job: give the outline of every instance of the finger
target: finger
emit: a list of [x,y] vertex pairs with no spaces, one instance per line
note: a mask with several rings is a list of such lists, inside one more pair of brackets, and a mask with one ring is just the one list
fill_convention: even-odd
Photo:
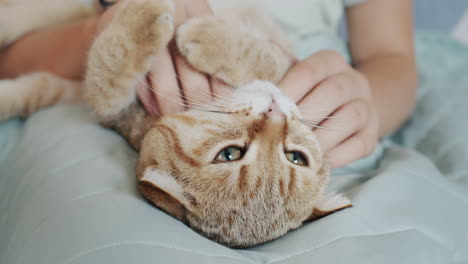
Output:
[[298,104],[298,106],[302,113],[304,118],[310,121],[314,120],[315,123],[321,123],[322,121],[319,117],[326,117],[330,115],[343,105],[357,98],[366,98],[365,86],[361,83],[360,77],[356,78],[354,71],[346,71],[335,75],[328,78],[322,82],[301,100]]
[[155,95],[151,89],[150,88],[150,83],[148,79],[148,75],[146,75],[144,79],[139,80],[136,91],[139,100],[149,114],[155,116],[160,115],[160,112],[157,107],[157,103]]
[[183,23],[188,19],[192,17],[200,16],[204,16],[213,14],[213,13],[209,6],[208,1],[204,0],[173,0],[174,5],[176,14],[175,15],[175,22],[176,26],[177,26]]
[[149,79],[151,83],[152,91],[155,95],[158,108],[162,115],[166,115],[178,112],[183,111],[185,106],[181,95],[172,58],[167,48],[164,49],[156,55],[156,59],[153,67],[153,71],[151,71]]
[[278,85],[283,91],[287,97],[291,98],[294,102],[298,102],[302,98],[315,86],[327,78],[331,76],[346,70],[350,67],[343,57],[338,52],[332,51],[320,51],[295,65],[290,69]]
[[214,100],[218,100],[225,99],[226,96],[234,91],[235,88],[231,85],[215,78],[210,78],[211,88],[212,98],[213,96]]
[[346,165],[356,160],[366,157],[372,153],[375,149],[378,143],[377,136],[372,133],[372,129],[371,128],[360,131],[353,136],[348,139],[341,144],[334,148],[329,152],[327,154],[330,164],[332,168],[338,168]]
[[96,28],[96,32],[99,33],[103,31],[107,26],[110,22],[113,17],[115,12],[118,10],[118,6],[124,4],[125,4],[126,1],[120,1],[119,4],[113,5],[105,8],[100,15]]
[[211,102],[212,100],[210,88],[210,83],[207,76],[197,71],[181,56],[179,52],[175,48],[174,55],[175,53],[174,59],[176,67],[176,73],[178,77],[181,87],[187,108],[194,106],[201,105]]
[[320,124],[320,126],[330,129],[325,129],[317,128],[315,131],[315,135],[321,147],[322,151],[326,153],[366,126],[369,122],[369,116],[370,109],[366,101],[359,99],[360,100],[355,100],[341,107],[333,114],[332,118],[327,120]]

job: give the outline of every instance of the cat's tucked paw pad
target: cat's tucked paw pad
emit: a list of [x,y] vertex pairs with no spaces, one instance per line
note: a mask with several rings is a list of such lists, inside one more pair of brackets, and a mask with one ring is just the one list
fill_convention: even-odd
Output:
[[164,13],[157,17],[153,28],[153,32],[155,35],[155,42],[159,42],[161,43],[156,43],[154,44],[164,45],[169,42],[172,37],[173,36],[175,27],[174,22],[174,16],[170,13]]
[[129,62],[135,65],[146,64],[149,57],[153,56],[168,44],[174,33],[174,10],[169,0],[131,0],[119,7],[114,17],[114,19],[109,26],[108,33],[108,39],[118,43],[115,45],[125,45],[125,48]]
[[183,44],[183,46],[179,48],[180,51],[184,56],[189,57],[187,56],[192,55],[195,53],[200,53],[199,46],[200,43],[196,42],[190,42]]
[[228,45],[231,45],[229,34],[229,28],[221,19],[213,17],[203,17],[199,18],[195,18],[179,27],[176,33],[176,44],[181,54],[187,59],[190,64],[199,70],[212,74],[219,70],[220,62],[219,58],[224,57],[229,54],[230,54]]
[[160,15],[157,19],[158,23],[163,24],[168,24],[172,26],[174,22],[174,16],[171,14],[168,13]]
[[202,44],[209,43],[211,36],[206,33],[210,29],[209,25],[204,25],[203,19],[194,19],[184,24],[179,27],[176,33],[176,40],[179,50],[183,55],[187,55],[188,52],[193,48],[195,44]]
[[183,54],[188,54],[190,51],[194,46],[195,45],[197,44],[191,42],[189,43],[184,44],[183,48],[182,46],[181,49]]
[[128,37],[137,42],[137,44],[141,43],[163,44],[160,42],[165,42],[172,37],[174,30],[174,9],[170,0],[162,0],[158,1],[152,0],[132,0],[121,6],[115,15],[116,19],[115,24],[119,27],[127,30]]

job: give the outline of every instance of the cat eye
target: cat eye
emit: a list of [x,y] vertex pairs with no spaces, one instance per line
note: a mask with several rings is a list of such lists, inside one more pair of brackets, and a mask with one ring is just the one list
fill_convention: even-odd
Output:
[[287,151],[289,152],[285,152],[285,155],[288,160],[293,163],[297,165],[303,166],[307,166],[308,164],[308,162],[304,154],[298,151]]
[[234,146],[230,146],[226,148],[225,148],[219,152],[216,156],[214,161],[217,162],[228,162],[240,160],[244,155],[245,153],[245,149]]

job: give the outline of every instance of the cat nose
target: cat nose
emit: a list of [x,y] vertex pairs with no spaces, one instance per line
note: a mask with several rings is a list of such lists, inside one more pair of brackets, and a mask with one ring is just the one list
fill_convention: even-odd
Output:
[[281,111],[277,102],[273,100],[272,101],[272,102],[268,109],[268,110],[266,113],[267,117],[271,118],[275,117],[284,118],[285,116],[285,114]]

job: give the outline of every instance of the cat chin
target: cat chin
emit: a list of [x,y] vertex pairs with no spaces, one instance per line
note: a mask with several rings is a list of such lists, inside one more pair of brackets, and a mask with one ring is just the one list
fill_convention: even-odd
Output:
[[255,115],[267,112],[273,102],[276,102],[279,112],[285,115],[286,118],[290,118],[294,116],[299,116],[299,111],[296,105],[292,100],[285,96],[277,86],[270,82],[266,81],[256,80],[241,86],[237,88],[236,92],[232,94],[232,98],[227,98],[227,102],[233,102],[240,104],[247,105],[252,108],[251,112]]

